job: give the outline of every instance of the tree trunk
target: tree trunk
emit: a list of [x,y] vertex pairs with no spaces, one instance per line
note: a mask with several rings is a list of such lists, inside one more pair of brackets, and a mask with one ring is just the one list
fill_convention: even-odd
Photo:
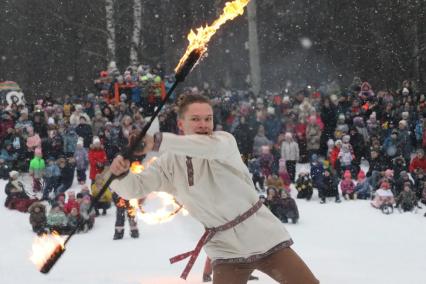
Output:
[[133,3],[133,31],[131,43],[130,56],[130,64],[135,66],[139,64],[138,55],[138,51],[141,43],[141,39],[142,11],[142,0],[134,0]]
[[116,49],[115,32],[114,11],[114,0],[105,0],[106,22],[106,27],[108,35],[107,38],[107,42],[108,58],[109,62],[117,60],[116,59]]
[[261,74],[259,54],[259,49],[258,36],[257,31],[256,0],[251,0],[247,7],[248,19],[249,41],[249,50],[250,68],[250,72],[251,90],[255,95],[259,94],[261,86]]

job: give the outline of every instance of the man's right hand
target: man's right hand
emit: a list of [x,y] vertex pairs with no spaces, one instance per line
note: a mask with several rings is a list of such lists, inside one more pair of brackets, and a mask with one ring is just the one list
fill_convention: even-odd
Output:
[[120,176],[121,174],[125,173],[129,170],[130,166],[130,162],[129,160],[125,160],[121,155],[118,155],[113,161],[110,167],[110,170],[112,174],[116,176]]

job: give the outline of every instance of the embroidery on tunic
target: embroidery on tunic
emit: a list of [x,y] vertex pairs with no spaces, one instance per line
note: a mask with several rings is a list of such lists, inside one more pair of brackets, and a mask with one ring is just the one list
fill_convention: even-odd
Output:
[[226,263],[252,263],[270,255],[278,251],[279,250],[290,247],[293,243],[293,242],[292,238],[288,240],[280,243],[272,248],[266,252],[261,254],[252,255],[252,256],[246,258],[242,257],[238,258],[222,259],[218,259],[213,261],[212,264],[213,268],[216,265]]
[[187,171],[188,179],[189,186],[193,186],[194,184],[194,171],[192,162],[192,158],[188,156],[186,158]]

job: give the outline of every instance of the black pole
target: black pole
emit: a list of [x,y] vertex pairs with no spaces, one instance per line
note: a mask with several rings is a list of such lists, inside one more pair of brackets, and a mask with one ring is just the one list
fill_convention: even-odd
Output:
[[[148,122],[137,136],[132,140],[130,145],[122,151],[121,155],[122,155],[124,159],[131,160],[134,152],[140,145],[148,130],[179,83],[184,81],[186,77],[190,72],[198,61],[203,53],[200,49],[195,49],[190,54],[184,63],[177,71],[175,77],[176,80],[167,93],[164,99],[160,103]],[[56,248],[49,258],[39,271],[43,273],[47,274],[62,255],[65,250],[65,246],[75,233],[86,224],[87,220],[84,220],[79,222],[77,226],[70,232],[65,241],[63,247],[59,245]],[[119,177],[111,174],[97,195],[93,199],[88,211],[90,213],[103,194],[104,194],[113,180]],[[122,176],[127,174],[126,172]]]

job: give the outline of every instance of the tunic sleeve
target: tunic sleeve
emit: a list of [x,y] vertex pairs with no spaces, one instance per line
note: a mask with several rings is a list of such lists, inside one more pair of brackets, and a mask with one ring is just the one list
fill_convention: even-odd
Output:
[[135,198],[141,198],[147,196],[150,192],[157,191],[164,191],[174,195],[174,189],[169,182],[171,174],[167,166],[167,157],[163,156],[154,161],[151,165],[141,172],[137,174],[131,173],[122,178],[116,179],[111,183],[110,188],[124,199],[129,200]]

